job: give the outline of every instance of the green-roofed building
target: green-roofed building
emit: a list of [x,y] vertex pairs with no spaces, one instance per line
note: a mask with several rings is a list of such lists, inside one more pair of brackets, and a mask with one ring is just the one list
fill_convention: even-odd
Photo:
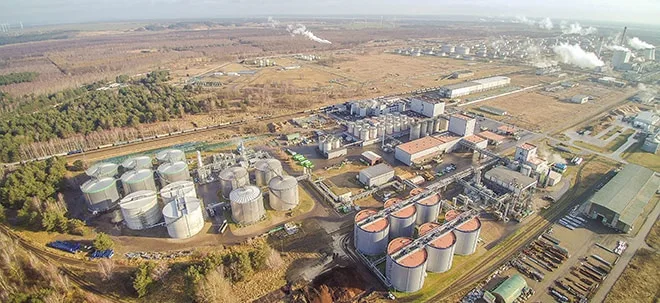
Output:
[[506,280],[499,285],[496,289],[491,292],[496,298],[495,302],[500,303],[511,303],[515,302],[517,298],[522,294],[523,289],[527,287],[526,280],[522,276],[518,274],[514,274]]
[[660,177],[653,171],[647,168],[632,164],[628,164],[595,194],[590,199],[585,210],[588,216],[599,221],[608,226],[620,231],[627,233],[634,229],[634,223],[643,211],[660,186]]

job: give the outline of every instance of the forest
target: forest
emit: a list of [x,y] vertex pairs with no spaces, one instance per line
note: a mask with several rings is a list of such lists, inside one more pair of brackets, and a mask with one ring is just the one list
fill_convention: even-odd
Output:
[[35,72],[22,72],[18,73],[11,73],[4,75],[0,75],[0,86],[17,83],[30,82],[34,80],[39,74]]
[[[178,88],[162,83],[169,78],[166,71],[151,72],[146,77],[132,82],[128,85],[115,90],[97,90],[99,85],[91,85],[84,88],[68,90],[47,96],[23,97],[19,102],[6,94],[0,95],[0,103],[4,105],[13,105],[15,109],[6,114],[0,122],[0,162],[13,162],[23,160],[20,150],[20,145],[35,142],[42,142],[56,138],[64,138],[76,134],[88,134],[95,131],[106,130],[118,127],[135,127],[143,123],[150,123],[167,120],[188,113],[194,114],[202,111],[201,103],[192,98],[194,88],[190,87]],[[42,106],[41,110],[27,111],[35,106]],[[54,106],[44,106],[54,104]]]

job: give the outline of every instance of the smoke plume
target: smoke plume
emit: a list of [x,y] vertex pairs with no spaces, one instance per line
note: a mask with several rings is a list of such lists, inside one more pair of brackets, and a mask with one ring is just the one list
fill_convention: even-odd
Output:
[[582,68],[593,68],[603,66],[604,62],[597,57],[593,52],[587,52],[583,50],[578,44],[572,45],[566,43],[562,43],[553,47],[553,51],[560,59],[564,64],[568,64],[576,66]]
[[536,26],[542,29],[549,30],[553,29],[554,27],[553,23],[549,17],[542,19],[537,22],[528,18],[524,16],[516,16],[514,20],[511,21],[514,23],[519,23],[526,24],[532,26]]
[[308,30],[307,29],[304,25],[300,24],[293,25],[289,24],[288,26],[287,24],[287,31],[293,36],[297,35],[301,35],[306,37],[311,40],[319,43],[328,44],[333,43],[329,41],[318,37]]
[[550,18],[547,17],[538,22],[538,26],[543,29],[549,30],[553,29],[554,26]]
[[618,45],[608,45],[604,47],[610,50],[615,50],[630,51],[628,48]]
[[651,44],[641,40],[637,37],[634,37],[630,39],[629,38],[628,43],[632,48],[637,50],[648,49],[654,48],[655,47]]
[[583,28],[580,24],[576,22],[571,24],[567,24],[563,21],[560,25],[563,34],[567,34],[587,35],[594,34],[598,31],[597,30],[596,28],[592,27]]
[[270,16],[268,18],[268,24],[273,28],[275,28],[279,26],[280,22],[274,19]]
[[540,47],[536,45],[529,45],[525,50],[526,53],[527,51],[529,63],[533,66],[537,68],[545,68],[557,65],[557,61],[548,59],[543,55]]

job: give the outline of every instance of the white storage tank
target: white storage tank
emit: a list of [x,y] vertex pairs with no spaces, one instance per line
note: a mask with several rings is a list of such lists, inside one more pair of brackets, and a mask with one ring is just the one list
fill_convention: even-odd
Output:
[[393,132],[396,133],[400,132],[401,130],[401,124],[398,122],[394,122],[393,125]]
[[163,201],[163,204],[166,204],[174,200],[178,197],[185,197],[196,198],[197,196],[196,190],[194,182],[187,180],[182,181],[177,181],[169,184],[164,187],[160,190],[160,195]]
[[389,221],[385,218],[379,217],[372,220],[367,219],[378,212],[372,209],[365,209],[358,212],[355,217],[354,236],[354,245],[357,250],[363,254],[368,255],[379,255],[385,253],[388,244],[389,226]]
[[432,135],[434,132],[434,121],[432,120],[428,120],[426,126],[427,124],[427,128],[426,131],[427,135]]
[[369,137],[373,139],[378,138],[378,132],[376,127],[370,127],[369,130]]
[[247,170],[242,167],[236,166],[234,167],[229,167],[220,172],[219,176],[222,194],[224,198],[229,198],[231,191],[235,189],[249,184],[249,176]]
[[124,173],[121,177],[122,186],[124,190],[124,194],[127,195],[131,193],[144,190],[157,191],[156,183],[155,182],[153,172],[151,169],[140,169],[138,170],[131,170]]
[[[451,268],[452,264],[456,241],[456,236],[454,231],[449,231],[436,237],[426,244],[426,248],[428,255],[427,267],[426,270],[432,272],[439,273],[447,271]],[[433,222],[429,222],[420,226],[418,233],[420,237],[425,235],[441,225],[441,224]]]
[[[460,255],[468,255],[473,254],[476,250],[478,242],[481,227],[481,223],[478,217],[475,216],[455,228],[457,229],[454,230],[456,237],[456,243],[455,254]],[[449,211],[445,216],[447,222],[455,218],[458,214],[455,212]]]
[[347,125],[347,133],[352,134],[353,132],[353,128],[354,130],[355,124],[352,122],[348,122]]
[[425,120],[420,122],[420,137],[424,137],[428,135],[427,129],[428,131],[428,122]]
[[342,142],[341,138],[334,138],[332,141],[332,150],[341,148],[342,144]]
[[421,124],[419,123],[415,123],[411,125],[410,135],[409,139],[411,140],[415,140],[420,138],[421,136]]
[[232,190],[229,196],[230,200],[232,216],[234,222],[244,225],[255,223],[261,219],[265,214],[265,210],[263,202],[263,197],[261,191],[258,187],[250,185],[240,187]]
[[159,208],[157,196],[156,192],[152,190],[143,190],[134,192],[121,199],[119,206],[120,206],[121,212],[127,227],[133,230],[143,230],[158,223],[162,218],[162,213]]
[[136,157],[132,157],[127,159],[122,162],[122,167],[123,167],[128,170],[150,169],[154,168],[153,167],[152,160],[150,157],[146,156],[138,156]]
[[[390,229],[390,233],[389,231],[390,238],[407,237],[412,237],[414,233],[415,229],[415,225],[417,212],[414,204],[410,204],[390,213],[389,217]],[[401,201],[400,199],[395,198],[389,200],[384,203],[384,207],[387,208],[392,206]]]
[[86,174],[91,177],[98,179],[109,177],[114,177],[118,175],[118,165],[113,163],[100,162],[93,165],[86,170]]
[[198,233],[203,229],[204,225],[203,208],[202,203],[199,199],[191,197],[182,197],[184,198],[179,198],[166,204],[162,211],[169,236],[176,239],[183,239],[191,237]]
[[282,211],[289,210],[295,208],[299,203],[299,194],[298,183],[295,177],[289,176],[276,176],[269,181],[269,206],[275,210]]
[[158,171],[160,178],[162,186],[178,181],[190,180],[191,179],[187,164],[188,163],[181,161],[176,162],[167,162],[162,164],[158,167]]
[[116,182],[116,179],[109,177],[105,177],[100,179],[91,179],[81,185],[81,190],[83,193],[88,204],[89,211],[98,212],[110,209],[116,205],[120,198]]
[[362,129],[362,126],[358,125],[357,124],[354,128],[352,135],[356,138],[360,139],[360,133]]
[[167,149],[162,151],[161,151],[156,154],[156,160],[161,163],[168,162],[172,162],[185,161],[185,154],[182,150],[176,149]]
[[359,138],[360,139],[365,141],[370,139],[369,136],[369,129],[367,128],[361,128]]
[[[266,159],[258,160],[255,164],[255,178],[257,186],[264,186],[268,185],[270,180],[274,177],[282,174],[282,165],[279,160],[270,158],[271,159]],[[326,144],[330,145],[332,143],[326,138]],[[331,149],[327,149],[326,152]]]
[[423,287],[426,274],[426,268],[428,256],[426,249],[423,247],[412,248],[408,246],[413,242],[413,238],[402,237],[393,239],[387,246],[386,271],[386,276],[395,290],[402,292],[414,292],[419,290]]
[[440,213],[441,205],[441,197],[438,193],[430,196],[426,197],[415,202],[415,206],[417,209],[416,225],[421,225],[428,222],[436,222],[438,217]]

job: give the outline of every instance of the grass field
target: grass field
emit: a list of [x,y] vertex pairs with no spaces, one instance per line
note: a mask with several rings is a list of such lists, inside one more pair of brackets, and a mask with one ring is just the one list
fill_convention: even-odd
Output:
[[637,164],[651,169],[655,171],[660,171],[660,155],[652,154],[641,150],[641,143],[637,143],[639,144],[634,144],[625,151],[622,156],[625,160],[631,163]]
[[[657,270],[660,268],[660,254],[656,251],[642,248],[637,252],[604,301],[605,303],[632,302],[640,303],[645,302],[658,302],[658,289],[660,289],[660,271]],[[655,229],[659,228],[657,224],[653,228]]]
[[597,152],[606,153],[610,153],[615,151],[623,145],[634,132],[632,129],[628,129],[606,145],[602,147],[590,144],[583,141],[575,141],[574,144],[578,146],[586,148]]

